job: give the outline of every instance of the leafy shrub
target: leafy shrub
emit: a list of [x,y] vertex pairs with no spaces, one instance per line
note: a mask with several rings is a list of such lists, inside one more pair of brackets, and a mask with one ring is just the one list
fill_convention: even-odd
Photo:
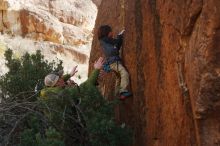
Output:
[[[4,102],[0,104],[0,137],[3,137],[5,143],[9,145],[28,146],[79,146],[119,146],[123,145],[128,146],[132,141],[132,134],[130,129],[124,124],[116,124],[115,120],[114,109],[115,105],[119,104],[118,100],[110,101],[105,100],[96,87],[92,86],[91,87],[82,85],[80,94],[75,97],[70,97],[64,93],[57,95],[52,95],[47,99],[51,99],[47,105],[40,100],[39,94],[35,94],[34,90],[35,86],[39,79],[43,79],[48,73],[62,69],[62,62],[57,63],[45,61],[43,55],[38,51],[34,54],[31,55],[27,53],[19,59],[13,58],[13,54],[12,50],[7,50],[5,54],[6,61],[6,65],[9,69],[9,72],[0,78],[0,88],[3,94]],[[79,105],[71,104],[74,103],[81,98],[81,104]],[[45,111],[49,111],[47,115]]]
[[43,56],[40,51],[38,51],[34,54],[31,55],[27,53],[22,56],[20,57],[22,58],[13,58],[13,51],[9,49],[4,54],[6,61],[6,66],[7,66],[9,70],[5,75],[1,77],[0,82],[0,88],[2,92],[3,96],[2,98],[11,97],[15,97],[20,98],[27,97],[27,93],[28,94],[32,95],[34,90],[35,86],[40,79],[43,80],[45,76],[46,75],[50,72],[57,70],[62,69],[62,61],[61,61],[57,64],[56,65],[55,61],[51,62],[45,61]]

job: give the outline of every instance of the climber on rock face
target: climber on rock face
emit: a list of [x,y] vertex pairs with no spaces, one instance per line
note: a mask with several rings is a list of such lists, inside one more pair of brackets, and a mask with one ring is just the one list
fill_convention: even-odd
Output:
[[129,75],[127,71],[123,65],[122,64],[121,59],[119,55],[119,51],[122,45],[123,41],[124,30],[120,33],[119,33],[115,39],[113,36],[112,28],[108,25],[103,25],[99,27],[98,34],[98,38],[102,47],[105,57],[106,60],[104,66],[103,66],[105,71],[108,72],[112,70],[120,74],[121,79],[120,86],[120,91],[119,89],[120,95],[119,99],[123,100],[132,95],[127,89],[127,87],[129,84]]

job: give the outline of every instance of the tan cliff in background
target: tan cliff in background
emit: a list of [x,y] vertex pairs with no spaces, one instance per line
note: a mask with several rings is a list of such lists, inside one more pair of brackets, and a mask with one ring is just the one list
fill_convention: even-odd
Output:
[[[92,0],[80,1],[82,0],[12,0],[0,0],[0,66],[1,64],[0,74],[4,74],[7,70],[4,66],[4,51],[7,47],[13,49],[17,58],[26,52],[32,53],[40,49],[47,59],[52,60],[60,59],[64,61],[64,65],[65,71],[71,70],[72,66],[79,64],[79,73],[81,82],[87,78],[87,71],[89,55],[91,47],[92,34],[97,12],[97,7]],[[95,1],[98,6],[99,1]]]
[[[124,63],[130,73],[131,81],[131,86],[134,96],[121,103],[116,115],[119,120],[128,124],[134,129],[134,146],[220,146],[220,0],[134,0],[103,0],[99,8],[94,33],[101,24],[110,24],[117,33],[125,27],[126,32],[122,54]],[[104,95],[109,98],[114,98],[115,86],[115,75],[112,73],[107,75],[100,82],[100,86]],[[92,46],[90,64],[101,55],[99,43],[95,34]]]

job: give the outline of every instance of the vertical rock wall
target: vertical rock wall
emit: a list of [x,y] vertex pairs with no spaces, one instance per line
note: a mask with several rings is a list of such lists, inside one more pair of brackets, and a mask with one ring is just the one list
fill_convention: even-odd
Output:
[[[131,85],[134,96],[121,103],[120,107],[117,109],[117,118],[127,123],[133,127],[135,135],[134,146],[220,146],[220,0],[111,0],[103,0],[100,6],[96,22],[95,32],[101,24],[111,24],[116,33],[125,26],[126,32],[123,50],[122,54],[124,63],[128,69],[131,77]],[[115,77],[113,73],[104,77],[100,83],[101,89],[105,96],[110,97],[114,96],[114,84]],[[101,55],[99,43],[95,34],[90,60],[90,64]]]

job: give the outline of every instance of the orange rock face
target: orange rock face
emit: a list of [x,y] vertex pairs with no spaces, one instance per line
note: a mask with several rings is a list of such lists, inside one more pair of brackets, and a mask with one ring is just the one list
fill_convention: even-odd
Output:
[[[186,0],[121,0],[103,0],[99,8],[96,24],[95,32],[101,24],[110,24],[117,33],[124,27],[126,31],[122,55],[123,61],[130,74],[131,80],[131,88],[134,96],[121,104],[117,111],[116,115],[119,120],[124,121],[133,127],[135,140],[133,146],[220,146],[220,0],[214,0],[205,1],[201,0],[194,0],[190,1]],[[114,74],[108,74],[101,80],[100,84],[102,91],[105,96],[110,98],[114,97],[115,85],[113,81],[115,78]],[[95,34],[90,60],[90,65],[97,58],[102,55],[97,37]]]
[[26,10],[22,10],[20,13],[21,25],[22,35],[25,36],[29,35],[29,37],[33,38],[36,40],[43,40],[52,42],[56,43],[61,44],[63,40],[62,39],[61,33],[56,31],[55,28],[47,26],[44,21],[39,18],[32,12],[30,12]]

